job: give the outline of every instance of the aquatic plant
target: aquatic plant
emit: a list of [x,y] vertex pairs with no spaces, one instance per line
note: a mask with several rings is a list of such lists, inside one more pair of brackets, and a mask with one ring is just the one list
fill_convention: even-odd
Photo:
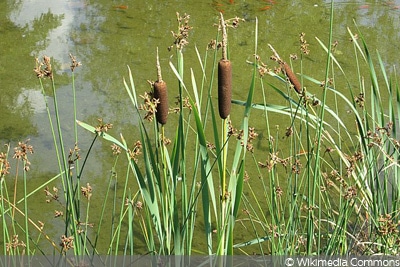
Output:
[[[258,21],[255,22],[254,51],[248,51],[255,59],[248,62],[251,76],[246,99],[232,99],[232,67],[227,54],[227,26],[238,27],[239,18],[225,20],[221,14],[215,40],[208,46],[203,57],[197,47],[188,46],[190,34],[190,16],[177,14],[178,32],[172,32],[173,44],[169,50],[176,55],[168,63],[173,77],[162,77],[158,51],[156,57],[157,80],[151,83],[151,92],[144,92],[135,86],[132,72],[128,66],[128,79],[122,82],[131,102],[139,124],[130,132],[115,136],[110,133],[113,125],[101,119],[94,125],[77,120],[74,72],[81,64],[70,54],[74,103],[74,143],[68,151],[64,142],[54,74],[50,56],[37,61],[34,69],[45,97],[44,82],[50,82],[54,111],[50,109],[44,96],[59,169],[59,173],[30,193],[25,189],[30,166],[28,156],[34,148],[26,142],[20,142],[14,151],[15,169],[22,170],[24,185],[22,198],[18,198],[18,170],[11,186],[7,184],[12,164],[9,145],[0,155],[0,212],[4,254],[14,255],[48,254],[48,248],[41,247],[43,239],[54,253],[62,255],[131,255],[139,253],[157,255],[189,255],[193,254],[224,255],[257,253],[277,255],[398,254],[399,188],[400,183],[398,122],[400,115],[400,92],[395,70],[391,77],[379,53],[372,54],[356,24],[357,35],[348,27],[350,40],[347,45],[352,49],[355,67],[346,70],[333,52],[333,5],[332,1],[329,37],[327,41],[315,39],[325,53],[326,69],[312,77],[307,74],[307,62],[303,57],[312,55],[304,33],[300,34],[299,46],[300,56],[293,56],[287,62],[278,46],[270,44],[272,56],[258,54]],[[100,138],[109,141],[115,160],[107,181],[100,214],[94,215],[91,208],[96,192],[92,183],[81,184],[87,161]],[[29,199],[42,190],[48,202],[58,204],[53,216],[63,224],[63,235],[55,237],[47,235],[45,224],[34,222],[30,216]],[[194,49],[199,59],[200,74],[190,68],[190,75],[184,76],[184,48]],[[93,135],[91,144],[82,155],[76,127],[82,126]],[[165,80],[178,79],[176,106],[170,104]],[[244,107],[238,130],[233,126],[231,109]],[[254,117],[264,119],[264,132],[251,126]],[[278,94],[283,100],[281,105],[269,102],[268,94]],[[288,127],[278,129],[272,121],[277,118]],[[222,34],[222,56],[219,61],[218,44]],[[210,53],[212,58],[210,75],[206,76]],[[195,244],[194,238],[204,238],[205,245]],[[256,92],[261,94],[259,103],[253,102]],[[138,131],[138,139],[124,138]],[[139,234],[146,248],[134,240]],[[37,238],[31,238],[33,230],[38,233]],[[253,145],[255,140],[262,143],[261,147]],[[260,59],[266,57],[272,60],[267,63]],[[255,187],[263,189],[261,194],[255,191]],[[213,98],[218,89],[218,102]],[[343,116],[352,117],[350,124]],[[61,183],[62,189],[51,185]],[[118,185],[122,191],[111,190]],[[195,80],[201,76],[201,85]],[[238,232],[243,234],[238,242]]]
[[[316,38],[320,46],[326,53],[325,78],[319,79],[303,73],[303,54],[309,54],[310,50],[305,46],[305,35],[300,33],[301,69],[300,76],[302,81],[317,85],[323,90],[318,94],[312,94],[299,84],[296,88],[303,88],[301,94],[294,96],[280,86],[265,78],[265,74],[275,78],[289,89],[294,85],[293,78],[288,81],[270,69],[259,59],[252,63],[257,65],[260,75],[260,85],[264,96],[263,103],[251,105],[265,113],[269,155],[265,161],[259,161],[258,175],[262,179],[251,179],[246,185],[251,194],[243,200],[249,222],[244,225],[251,228],[257,237],[242,243],[236,244],[234,248],[244,248],[251,244],[257,244],[262,252],[282,255],[315,254],[341,255],[350,254],[398,253],[398,247],[395,243],[397,230],[393,228],[398,217],[398,179],[399,175],[398,160],[398,141],[394,129],[400,115],[400,110],[395,108],[400,102],[397,77],[390,78],[378,52],[376,55],[381,81],[378,77],[374,61],[365,40],[361,36],[361,45],[357,37],[363,35],[356,26],[358,33],[354,34],[348,29],[353,50],[356,69],[345,70],[327,44]],[[272,126],[269,118],[275,113],[289,118],[289,124],[284,133]],[[268,102],[265,97],[267,88],[273,89],[287,101],[288,106],[279,106]],[[264,187],[265,194],[263,198],[255,194],[253,187]],[[333,44],[332,35],[333,5],[332,7],[330,36],[328,43]],[[276,52],[271,46],[273,54],[272,59],[277,62]],[[353,116],[354,123],[348,123],[348,116]],[[284,157],[279,155],[283,150],[290,155]],[[338,88],[348,88],[348,95]],[[240,100],[232,100],[236,104],[245,104]],[[344,105],[350,109],[346,113],[343,109]],[[356,77],[356,87],[351,77]],[[341,72],[342,81],[336,73]],[[369,77],[368,83],[364,77]]]

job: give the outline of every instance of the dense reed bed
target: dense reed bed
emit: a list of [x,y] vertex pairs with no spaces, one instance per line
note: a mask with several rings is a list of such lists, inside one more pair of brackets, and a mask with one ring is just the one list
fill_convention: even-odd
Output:
[[[300,54],[296,65],[282,59],[278,53],[290,54],[270,44],[272,55],[258,55],[258,21],[255,22],[254,50],[248,52],[252,57],[248,70],[251,74],[245,99],[232,99],[232,74],[236,71],[229,59],[227,36],[234,33],[241,19],[220,17],[216,37],[204,54],[189,43],[190,16],[177,14],[178,30],[173,32],[174,44],[171,48],[175,53],[168,66],[177,82],[178,102],[172,106],[167,86],[161,75],[161,68],[157,52],[154,76],[150,92],[139,91],[134,84],[134,75],[128,67],[128,77],[123,83],[139,122],[134,128],[139,133],[136,141],[127,141],[128,132],[115,137],[108,133],[113,124],[99,120],[98,125],[90,125],[77,119],[73,70],[81,65],[71,54],[72,87],[74,93],[75,145],[67,150],[64,142],[53,72],[50,58],[37,59],[35,70],[41,87],[47,82],[51,83],[54,111],[46,104],[59,170],[58,174],[32,192],[26,191],[26,178],[29,173],[29,156],[34,147],[22,141],[11,156],[10,147],[0,154],[2,253],[6,255],[37,255],[49,253],[67,255],[127,255],[140,254],[163,255],[190,255],[194,254],[219,255],[250,254],[296,255],[399,254],[398,236],[400,194],[399,142],[400,92],[395,70],[390,74],[378,52],[372,53],[357,26],[348,31],[353,51],[354,67],[346,70],[332,53],[333,2],[328,40],[315,39],[324,52],[326,64],[323,78],[306,75],[307,64],[314,64],[302,58],[310,52],[304,34],[300,35]],[[115,159],[98,219],[93,221],[91,214],[92,185],[81,183],[87,161],[100,138],[111,143]],[[46,228],[31,218],[29,212],[29,199],[36,191],[44,191],[50,200],[59,202],[63,208],[54,215],[63,219],[64,231],[62,236],[48,236]],[[196,51],[202,73],[195,73],[192,68],[185,68],[184,48]],[[86,129],[93,139],[84,156],[80,152],[77,125]],[[266,134],[261,139],[263,150],[253,146],[260,133],[250,125],[261,118]],[[13,186],[9,186],[10,157],[18,159]],[[278,94],[286,104],[278,105],[269,101],[268,94]],[[285,132],[276,128],[273,118],[289,122]],[[233,112],[241,112],[238,129],[234,128],[230,117]],[[19,175],[23,179],[24,197],[16,197]],[[123,188],[121,196],[112,189],[114,181]],[[48,189],[55,180],[63,185],[60,189]],[[309,92],[304,84],[315,85],[319,92]],[[222,38],[222,60],[217,45]],[[105,221],[111,221],[110,228],[105,229]],[[348,107],[345,120],[342,106]],[[99,239],[108,241],[99,248]],[[254,101],[256,90],[262,97]],[[272,59],[267,63],[261,61],[261,57]],[[139,245],[135,240],[138,235],[143,242]],[[193,150],[188,140],[195,144]],[[193,240],[204,240],[197,244]]]

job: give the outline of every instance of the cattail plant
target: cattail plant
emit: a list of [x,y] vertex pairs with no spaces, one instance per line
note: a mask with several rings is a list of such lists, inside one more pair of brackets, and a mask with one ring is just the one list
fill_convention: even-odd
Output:
[[[220,231],[219,242],[219,249],[217,253],[219,255],[225,255],[227,252],[225,244],[226,235],[228,230],[226,222],[228,201],[226,197],[226,168],[228,147],[227,140],[228,142],[227,129],[227,117],[229,116],[231,108],[232,82],[232,73],[231,62],[227,58],[227,53],[226,49],[227,43],[227,38],[226,25],[222,13],[220,13],[220,21],[222,32],[222,58],[218,64],[218,94],[219,114],[223,121],[223,131],[222,138],[224,145],[222,153],[222,169],[220,179],[221,194],[220,196],[221,212],[219,220]],[[223,261],[219,263],[223,266]]]
[[157,122],[163,125],[167,124],[168,112],[168,95],[167,86],[166,82],[162,80],[161,69],[159,61],[158,51],[158,47],[157,50],[157,81],[154,82],[154,92],[153,96],[154,98],[159,100],[159,102],[157,105],[156,112],[156,116]]
[[221,12],[221,26],[223,34],[222,41],[222,58],[218,64],[218,96],[219,112],[221,119],[225,119],[229,116],[231,108],[232,84],[232,69],[230,60],[227,59],[227,53],[226,49],[227,43],[227,39],[226,26]]

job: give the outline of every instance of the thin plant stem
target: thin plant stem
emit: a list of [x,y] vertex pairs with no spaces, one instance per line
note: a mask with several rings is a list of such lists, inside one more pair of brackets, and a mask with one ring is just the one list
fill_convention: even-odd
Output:
[[56,123],[58,134],[58,139],[60,147],[62,160],[63,161],[64,169],[65,171],[67,167],[67,162],[65,156],[65,152],[63,139],[61,127],[59,112],[57,97],[56,88],[54,78],[52,78],[51,81],[52,81],[53,99],[55,111]]
[[[102,224],[104,220],[108,197],[110,192],[112,183],[114,177],[115,175],[115,188],[116,186],[116,178],[117,176],[115,172],[116,166],[119,158],[118,154],[115,158],[111,173],[110,172],[108,187],[107,185],[107,190],[104,197],[104,201],[103,202],[99,220],[94,241],[94,246],[96,249],[97,245],[98,239],[100,235],[100,232],[102,228]],[[114,196],[114,203],[111,215],[112,217],[112,226],[114,221],[115,207],[115,202],[116,198]],[[110,236],[113,236],[113,233],[111,232]],[[117,190],[114,190],[115,195]],[[94,250],[93,253],[94,255]]]
[[87,153],[83,161],[82,166],[79,173],[78,173],[77,177],[79,178],[81,177],[87,161],[90,153],[93,148],[94,145],[96,140],[97,140],[98,136],[97,134],[96,134],[92,141],[90,145]]
[[[52,133],[53,141],[56,154],[57,161],[59,170],[61,175],[65,174],[65,170],[63,170],[60,159],[60,155],[56,137],[54,128],[51,116],[50,111],[43,84],[42,79],[39,79],[40,84],[46,108],[48,119],[50,125],[50,129]],[[62,181],[63,188],[65,189],[65,183],[64,179],[61,179]]]
[[[77,230],[77,226],[75,222],[80,221],[79,214],[79,201],[77,204],[74,194],[74,188],[72,178],[70,175],[69,169],[66,158],[63,138],[59,113],[58,103],[55,82],[53,76],[51,79],[52,82],[53,98],[55,114],[58,136],[58,141],[60,146],[62,162],[63,162],[64,176],[66,188],[66,193],[65,191],[67,201],[66,204],[66,222],[65,235],[68,236],[68,227],[72,227],[71,228],[74,238],[76,241],[80,238]],[[81,247],[80,242],[76,242],[74,248],[75,253],[79,255],[81,254]]]
[[[127,210],[124,211],[125,202],[121,202],[120,211],[121,211],[120,214],[117,226],[117,229],[115,233],[113,234],[116,236],[115,249],[115,255],[118,255],[118,250],[121,237],[122,223],[125,216],[127,212]],[[122,199],[126,199],[126,195],[128,191],[129,173],[129,166],[128,166],[125,177],[125,181],[124,188],[123,192]],[[109,254],[112,253],[112,246],[110,246],[109,250]]]
[[14,192],[13,203],[13,207],[14,207],[12,211],[12,220],[14,220],[15,214],[16,201],[17,195],[16,197],[17,191],[18,176],[19,168],[19,161],[17,161],[16,169],[16,173],[14,181]]
[[221,193],[220,197],[221,203],[221,214],[220,229],[221,233],[220,238],[219,244],[220,243],[219,255],[225,255],[226,251],[225,244],[226,233],[227,229],[226,224],[227,206],[226,185],[227,155],[228,149],[228,145],[227,141],[228,141],[227,129],[228,119],[226,118],[222,120],[223,127],[222,136],[223,149],[222,154],[222,165],[221,176],[222,174],[221,181]]
[[23,182],[24,180],[24,196],[25,200],[24,203],[24,207],[25,217],[24,215],[25,223],[25,229],[26,247],[27,255],[29,256],[31,252],[30,251],[30,240],[29,233],[28,214],[28,207],[27,194],[28,196],[27,187],[27,180],[25,168],[26,167],[26,163],[24,160]]
[[[77,107],[76,96],[75,79],[74,72],[73,70],[71,76],[72,82],[73,100],[73,107],[74,119],[73,123],[74,127],[75,143],[76,146],[78,143],[78,133],[77,126],[78,126],[76,122],[77,120]],[[79,161],[76,161],[75,167],[76,169],[76,173],[79,173],[80,171]],[[80,178],[78,175],[78,182]]]

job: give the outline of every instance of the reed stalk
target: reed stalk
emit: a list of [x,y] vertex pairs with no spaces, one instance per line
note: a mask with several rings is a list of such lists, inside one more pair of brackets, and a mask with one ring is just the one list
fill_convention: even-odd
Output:
[[227,247],[225,243],[226,235],[226,231],[228,231],[227,210],[229,198],[229,194],[227,190],[226,176],[227,168],[228,139],[228,135],[227,131],[228,123],[227,119],[229,115],[231,107],[232,81],[232,69],[230,60],[227,57],[227,40],[228,40],[225,21],[221,12],[220,15],[220,27],[222,31],[222,58],[218,64],[218,104],[220,117],[222,118],[222,142],[223,146],[222,157],[222,168],[221,173],[222,175],[220,183],[221,191],[220,195],[221,209],[221,217],[219,223],[219,230],[218,230],[220,239],[219,242],[218,255],[226,255],[227,251]]
[[25,164],[27,164],[25,160],[23,163],[24,164],[23,167],[24,171],[23,172],[23,184],[25,200],[24,203],[24,219],[25,223],[24,228],[26,243],[26,255],[29,256],[31,255],[30,237],[29,224],[28,202],[26,198],[27,194],[28,196],[27,183],[27,175],[26,171],[28,166],[28,168],[30,167]]
[[[74,128],[74,134],[75,144],[78,145],[78,126],[75,122],[77,121],[77,102],[75,82],[75,69],[80,66],[81,66],[81,63],[76,60],[76,57],[71,54],[69,54],[71,61],[70,70],[71,68],[71,80],[72,84],[73,100],[73,110],[74,118],[73,122]],[[80,173],[80,170],[79,161],[76,161],[75,167],[76,171],[76,173]],[[80,175],[76,178],[80,179]],[[78,189],[80,185],[78,181],[78,182]]]

